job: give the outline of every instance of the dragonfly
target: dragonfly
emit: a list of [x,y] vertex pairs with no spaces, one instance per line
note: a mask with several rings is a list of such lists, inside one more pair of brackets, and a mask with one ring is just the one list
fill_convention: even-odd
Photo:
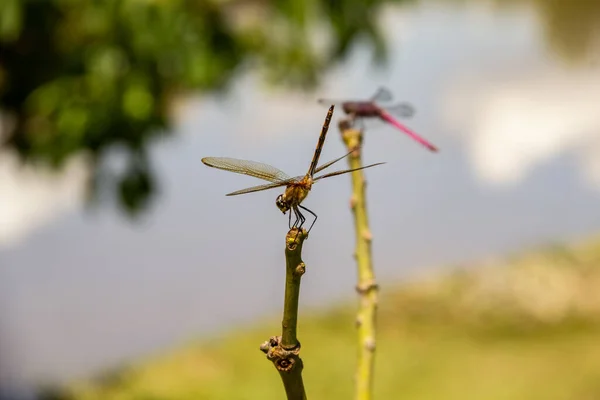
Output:
[[[318,217],[315,213],[301,204],[308,195],[314,183],[320,180],[383,164],[385,162],[380,162],[357,168],[336,171],[314,177],[319,173],[351,154],[356,148],[343,156],[318,166],[320,156],[334,111],[334,105],[331,105],[326,116],[308,171],[305,175],[291,177],[282,171],[268,164],[253,161],[222,157],[206,157],[201,160],[207,166],[235,173],[247,175],[264,180],[271,183],[254,186],[229,193],[225,196],[232,196],[267,190],[285,186],[285,191],[277,197],[275,202],[277,207],[284,215],[289,211],[289,218],[288,225],[290,229],[297,228],[299,232],[307,219],[300,210],[305,211],[313,215],[314,219],[307,233],[311,230]],[[296,219],[292,225],[291,221],[292,212]]]
[[353,119],[363,124],[365,119],[370,118],[377,118],[394,126],[431,151],[438,152],[438,148],[426,140],[398,121],[392,114],[404,117],[411,117],[414,113],[414,108],[407,103],[401,103],[387,107],[380,106],[378,102],[388,102],[392,100],[392,95],[390,91],[385,88],[380,87],[374,95],[370,99],[366,100],[335,101],[324,99],[319,99],[318,102],[322,104],[336,104],[341,105],[343,111]]

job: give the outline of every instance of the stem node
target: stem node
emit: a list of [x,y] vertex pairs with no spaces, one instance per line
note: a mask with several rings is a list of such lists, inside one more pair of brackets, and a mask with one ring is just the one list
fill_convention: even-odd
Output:
[[376,346],[376,342],[374,338],[370,337],[368,339],[367,337],[364,344],[366,350],[373,353],[375,350]]
[[371,242],[372,240],[372,234],[370,230],[366,229],[364,229],[362,235],[364,240]]
[[305,264],[302,262],[297,266],[295,270],[295,274],[298,276],[302,276],[305,272]]

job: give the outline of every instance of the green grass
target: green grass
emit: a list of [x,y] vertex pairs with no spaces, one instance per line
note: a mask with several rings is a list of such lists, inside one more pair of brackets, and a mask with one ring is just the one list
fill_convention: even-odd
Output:
[[[375,389],[376,399],[447,400],[600,400],[600,239],[575,248],[556,246],[469,270],[457,270],[446,275],[389,288],[381,295],[380,306]],[[275,318],[195,344],[191,344],[89,382],[76,383],[58,398],[90,400],[226,399],[230,400],[281,399],[285,396],[278,374],[258,349],[259,344],[278,331],[279,321]],[[325,311],[301,311],[299,327],[306,389],[309,399],[352,399],[356,346],[353,318],[354,304]]]

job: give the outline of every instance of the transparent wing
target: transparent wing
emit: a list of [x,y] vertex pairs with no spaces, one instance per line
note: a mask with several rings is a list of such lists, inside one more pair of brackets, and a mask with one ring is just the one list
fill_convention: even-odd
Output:
[[[393,96],[390,90],[384,87],[379,87],[375,93],[368,101],[377,102],[388,102],[393,100]],[[324,105],[327,104],[341,105],[344,102],[350,100],[343,100],[345,101],[340,100],[326,99],[318,99],[317,102]]]
[[206,157],[201,160],[207,166],[232,172],[251,176],[275,183],[278,183],[290,179],[290,176],[278,169],[270,165],[258,162],[224,157]]
[[416,112],[415,108],[411,104],[407,103],[400,103],[390,106],[384,107],[386,111],[396,116],[404,118],[409,118],[413,116]]
[[318,99],[317,102],[322,105],[333,105],[341,107],[343,105],[344,101],[342,100],[324,99]]
[[352,150],[343,156],[328,162],[322,165],[315,169],[315,174],[329,167],[339,161],[349,156],[355,149]]
[[377,102],[386,102],[390,101],[394,98],[393,97],[391,93],[387,88],[383,87],[379,87],[376,93],[371,97],[370,101]]
[[338,171],[323,175],[316,178],[313,180],[315,181],[326,178],[343,174],[351,172],[368,168],[379,165],[385,164],[385,162],[379,162],[381,163],[377,163],[357,168]]
[[370,131],[380,129],[387,126],[386,122],[378,118],[374,118],[356,117],[354,121],[353,127],[356,129]]
[[273,183],[260,185],[247,188],[236,191],[226,194],[226,196],[231,196],[249,193],[266,190],[279,187],[285,186],[295,180],[295,178],[291,178],[286,181],[277,182]]

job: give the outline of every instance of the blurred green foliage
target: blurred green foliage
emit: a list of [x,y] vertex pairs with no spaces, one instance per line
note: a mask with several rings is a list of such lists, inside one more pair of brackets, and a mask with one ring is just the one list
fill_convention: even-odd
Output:
[[[537,15],[548,48],[565,61],[575,64],[589,62],[590,58],[598,63],[600,47],[600,7],[600,1],[578,0],[495,0],[495,4],[498,8],[532,6]],[[451,0],[453,1],[470,2],[475,0]]]
[[[446,400],[531,400],[600,399],[600,294],[600,238],[576,247],[555,246],[535,252],[511,257],[512,261],[503,261],[456,270],[448,274],[419,280],[393,288],[383,286],[378,327],[375,387],[375,399]],[[273,335],[280,324],[277,319],[257,322],[255,329],[240,329],[200,343],[190,344],[170,353],[156,356],[105,374],[92,382],[79,382],[63,390],[49,391],[47,399],[68,400],[226,399],[230,400],[281,399],[284,393],[279,377],[271,364],[258,349],[259,344]],[[356,355],[355,307],[341,306],[328,311],[302,310],[299,326],[305,381],[309,398],[336,400],[352,398],[354,368]]]
[[[377,17],[385,2],[403,3],[416,0],[137,0],[1,0],[0,5],[0,110],[12,126],[7,136],[0,139],[0,146],[18,152],[24,161],[40,163],[58,169],[75,155],[85,155],[93,172],[89,187],[92,199],[96,188],[101,186],[117,193],[121,205],[132,214],[145,208],[156,187],[147,148],[156,137],[168,134],[172,99],[187,92],[206,93],[225,93],[231,80],[248,70],[259,72],[269,83],[305,90],[314,88],[328,68],[344,58],[356,40],[373,47],[376,61],[385,61],[387,48],[377,25]],[[560,55],[573,60],[580,59],[599,43],[600,2],[583,0],[498,0],[497,5],[531,4],[538,10],[548,42]],[[115,176],[106,172],[102,162],[109,150],[116,147],[128,154],[127,167]]]
[[565,59],[577,62],[589,58],[590,53],[595,51],[596,54],[590,54],[598,60],[600,49],[600,2],[585,0],[533,0],[540,13],[546,39],[552,48]]
[[[1,144],[18,152],[23,160],[60,168],[74,155],[85,153],[95,172],[89,188],[93,190],[101,182],[107,183],[119,193],[122,205],[132,213],[144,209],[155,187],[147,149],[154,137],[169,134],[169,111],[174,97],[186,92],[223,92],[235,76],[248,69],[260,71],[269,82],[305,89],[314,88],[325,68],[346,55],[356,37],[366,38],[377,50],[379,59],[384,53],[384,46],[374,21],[375,13],[384,0],[353,1],[349,0],[172,0],[101,0],[89,1],[67,0],[2,0],[0,6],[0,108],[12,122],[13,128]],[[129,167],[119,176],[113,177],[103,173],[101,166],[107,151],[116,146],[127,150]],[[329,46],[316,46],[327,41]]]

